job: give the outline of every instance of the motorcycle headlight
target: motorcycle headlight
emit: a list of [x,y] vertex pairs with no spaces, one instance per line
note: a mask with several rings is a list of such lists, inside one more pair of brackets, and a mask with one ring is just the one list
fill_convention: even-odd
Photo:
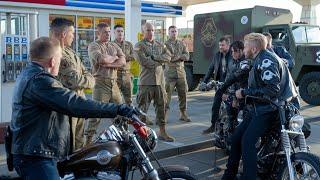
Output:
[[289,126],[290,130],[296,131],[300,131],[302,128],[304,123],[304,119],[303,116],[299,115],[294,115],[289,121]]
[[157,144],[158,140],[158,138],[156,132],[152,129],[148,127],[144,127],[147,129],[147,137],[148,138],[144,139],[139,136],[137,136],[137,138],[141,146],[146,153],[147,153],[154,150]]

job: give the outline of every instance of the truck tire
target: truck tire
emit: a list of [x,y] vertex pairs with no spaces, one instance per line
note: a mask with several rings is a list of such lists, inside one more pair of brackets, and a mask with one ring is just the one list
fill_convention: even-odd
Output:
[[200,77],[196,75],[193,75],[193,66],[191,65],[185,65],[186,76],[188,87],[188,91],[192,91],[196,89],[198,86],[200,79]]
[[320,105],[320,72],[311,72],[304,75],[303,76],[299,82],[299,90],[301,98],[307,103],[311,105]]

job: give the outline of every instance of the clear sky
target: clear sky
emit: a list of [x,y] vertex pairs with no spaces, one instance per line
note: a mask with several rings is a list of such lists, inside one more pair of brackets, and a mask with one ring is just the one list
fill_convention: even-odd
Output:
[[[292,12],[293,16],[293,22],[300,21],[300,16],[302,8],[302,6],[292,0],[225,0],[221,1],[190,6],[186,9],[186,12],[185,17],[178,17],[176,23],[179,28],[183,28],[187,27],[187,23],[189,26],[193,26],[192,21],[193,21],[193,17],[196,13],[197,14],[212,12],[223,11],[236,9],[240,9],[249,8],[254,6],[257,5],[273,7],[288,9]],[[162,2],[177,3],[177,0],[143,0],[145,1]],[[317,9],[317,24],[320,24],[320,6],[318,5],[316,9]]]

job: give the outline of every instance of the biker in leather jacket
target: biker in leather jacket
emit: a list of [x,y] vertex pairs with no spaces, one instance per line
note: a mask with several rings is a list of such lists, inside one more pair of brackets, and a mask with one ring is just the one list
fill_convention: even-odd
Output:
[[[217,89],[214,98],[212,107],[211,122],[211,126],[207,129],[203,131],[203,134],[213,133],[215,124],[216,121],[219,117],[219,112],[223,94],[225,94],[227,90],[230,86],[234,86],[230,88],[235,90],[241,87],[243,88],[247,86],[247,78],[250,67],[250,63],[247,59],[246,61],[243,52],[243,43],[240,41],[236,41],[231,44],[230,52],[231,50],[233,58],[231,65],[233,66],[230,70],[226,79],[221,87]],[[230,110],[228,114],[230,120],[231,119],[232,119],[235,114],[234,108],[230,107],[231,108],[227,108]]]
[[[237,90],[236,93],[237,98],[241,99],[248,95],[266,98],[276,102],[277,101],[286,101],[290,102],[293,98],[297,98],[298,92],[288,69],[282,60],[277,56],[266,49],[267,43],[266,38],[264,35],[257,33],[251,33],[245,36],[245,46],[244,50],[246,58],[253,58],[253,65],[249,73],[248,88]],[[277,115],[276,108],[269,103],[264,102],[254,101],[253,106],[244,117],[243,122],[236,128],[232,137],[231,153],[228,159],[227,168],[223,176],[222,180],[230,179],[234,179],[237,173],[240,159],[242,155],[243,165],[243,174],[242,179],[249,180],[255,180],[257,170],[256,150],[255,145],[258,140],[275,122]]]
[[[32,169],[22,171],[31,165],[27,163],[36,163],[30,160],[48,160],[52,159],[54,162],[66,158],[70,148],[70,127],[68,119],[68,115],[74,117],[84,117],[82,118],[97,117],[112,118],[119,115],[130,117],[135,113],[134,108],[126,105],[118,105],[110,103],[103,103],[87,99],[78,95],[66,88],[54,77],[58,74],[61,55],[61,49],[58,42],[45,37],[41,37],[32,42],[30,48],[30,58],[37,57],[39,59],[31,59],[31,61],[17,79],[14,90],[12,110],[12,118],[10,126],[12,133],[12,139],[11,152],[13,155],[13,164],[19,175],[25,178],[30,177]],[[53,57],[42,53],[34,49],[40,49],[45,52],[49,52],[54,50],[55,54]],[[40,175],[32,178],[45,178]],[[43,171],[48,173],[48,168]],[[37,173],[42,174],[40,169]],[[54,177],[58,176],[55,172]]]

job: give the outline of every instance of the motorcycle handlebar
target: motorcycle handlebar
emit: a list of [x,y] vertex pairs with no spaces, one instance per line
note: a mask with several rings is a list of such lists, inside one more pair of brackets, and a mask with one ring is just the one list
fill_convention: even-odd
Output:
[[[139,136],[143,138],[147,138],[148,134],[146,128],[145,130],[146,124],[141,121],[139,117],[135,114],[133,114],[131,118],[131,123],[134,128],[137,132]],[[143,112],[140,110],[139,110],[139,111]],[[144,112],[143,114],[145,114]]]

